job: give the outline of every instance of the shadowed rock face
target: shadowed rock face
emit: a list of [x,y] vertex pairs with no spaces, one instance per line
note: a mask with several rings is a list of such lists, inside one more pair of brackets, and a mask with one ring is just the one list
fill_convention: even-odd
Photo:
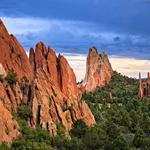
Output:
[[32,68],[34,76],[32,87],[32,108],[33,118],[31,119],[31,123],[32,127],[40,126],[43,128],[47,128],[52,134],[56,134],[56,125],[59,123],[63,124],[67,130],[71,129],[72,124],[74,120],[82,119],[90,126],[95,124],[95,120],[89,108],[86,103],[82,100],[80,100],[78,89],[76,83],[76,78],[74,73],[72,69],[69,65],[67,61],[64,57],[60,55],[57,57],[54,51],[50,48],[46,48],[44,44],[41,42],[36,45],[35,52],[31,48],[30,53],[30,63],[32,64]]
[[91,92],[95,91],[97,87],[100,87],[106,85],[111,79],[113,71],[111,65],[107,56],[104,52],[99,54],[98,55],[97,49],[93,47],[93,48],[90,49],[89,52],[87,59],[86,68],[86,73],[85,78],[83,82],[80,86],[80,89],[82,89],[82,92]]

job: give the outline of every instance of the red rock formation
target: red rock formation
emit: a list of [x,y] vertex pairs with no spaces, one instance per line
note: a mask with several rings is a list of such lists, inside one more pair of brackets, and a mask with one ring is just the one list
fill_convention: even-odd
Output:
[[141,77],[141,73],[139,73],[139,88],[138,95],[139,97],[143,97],[143,87]]
[[[12,86],[10,86],[6,80],[2,84],[0,81],[0,123],[1,127],[0,132],[0,143],[3,141],[8,141],[6,142],[10,143],[12,139],[16,137],[18,133],[18,125],[16,125],[15,124],[16,123],[15,119],[12,119],[11,112],[15,112],[17,111],[17,107],[23,104],[27,104],[29,99],[28,99],[30,87],[30,83],[28,83],[20,79],[25,76],[30,80],[32,79],[32,75],[30,62],[25,52],[25,51],[14,36],[9,34],[2,21],[0,19],[0,70],[0,74],[6,76],[9,71],[9,70],[13,69],[17,74],[18,82]],[[4,130],[8,130],[9,134],[7,135]],[[17,129],[13,129],[14,124],[16,128]]]
[[3,75],[1,76],[6,77],[7,74],[6,73],[4,68],[2,64],[0,62],[0,75]]
[[0,62],[3,66],[6,72],[13,68],[14,70],[17,74],[19,78],[23,78],[21,77],[26,76],[30,81],[32,77],[31,74],[31,67],[28,59],[24,49],[23,48],[19,43],[16,38],[12,35],[9,35],[9,34],[2,21],[0,20],[0,52]]
[[[82,86],[84,86],[86,92],[93,92],[98,87],[104,86],[106,84],[111,80],[112,75],[113,71],[110,63],[106,54],[104,53],[102,53],[98,54],[97,49],[93,47],[93,48],[90,49],[89,52],[87,59],[86,69],[86,73],[85,78],[82,84]],[[83,89],[83,87],[81,88]],[[79,87],[80,89],[80,86]]]
[[[30,122],[31,127],[35,127],[40,126],[43,128],[47,128],[52,134],[56,134],[56,125],[59,123],[63,124],[67,130],[71,129],[73,121],[76,120],[82,119],[90,126],[95,124],[95,120],[87,104],[82,100],[81,101],[81,96],[77,87],[75,74],[64,57],[60,55],[57,57],[54,51],[50,48],[45,47],[45,45],[41,42],[37,44],[35,50],[31,48],[30,53],[29,60],[24,50],[17,40],[14,36],[9,34],[4,25],[0,20],[0,52],[1,50],[0,59],[0,74],[4,74],[6,76],[10,69],[12,69],[17,73],[18,81],[14,84],[10,86],[6,79],[4,83],[0,82],[0,124],[2,124],[2,128],[0,130],[0,144],[3,140],[10,143],[12,139],[16,137],[18,133],[18,124],[16,129],[13,130],[8,123],[8,128],[10,131],[11,135],[7,136],[4,131],[7,126],[6,124],[7,120],[13,125],[17,123],[13,118],[12,120],[11,112],[17,112],[17,108],[21,105],[28,105],[32,110],[32,118],[30,118]],[[4,116],[1,116],[4,112]],[[27,77],[27,79],[22,77]]]
[[12,140],[16,138],[19,134],[20,136],[19,130],[18,132],[19,128],[19,127],[17,123],[13,118],[11,114],[4,106],[0,101],[0,142],[1,144],[4,140],[5,141],[10,144],[11,144]]
[[148,71],[147,76],[147,82],[150,82],[150,73]]
[[141,73],[139,73],[139,83],[138,96],[142,98],[142,97],[147,96],[145,97],[150,97],[150,73],[147,74],[147,80],[142,82],[141,77]]
[[35,52],[34,54],[32,49],[30,52],[30,59],[35,76],[33,85],[32,86],[32,96],[33,100],[32,107],[33,117],[31,123],[32,126],[35,127],[39,125],[43,128],[46,128],[51,131],[52,135],[56,133],[56,125],[59,123],[63,124],[67,130],[71,129],[72,123],[75,120],[82,119],[90,126],[95,124],[95,120],[88,106],[84,101],[79,99],[79,94],[76,82],[76,78],[74,73],[72,69],[64,57],[60,55],[57,57],[54,51],[50,48],[46,48],[42,42],[41,42],[36,45]]

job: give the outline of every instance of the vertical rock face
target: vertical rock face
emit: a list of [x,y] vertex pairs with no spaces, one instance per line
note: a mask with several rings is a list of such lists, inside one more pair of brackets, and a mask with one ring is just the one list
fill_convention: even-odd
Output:
[[85,88],[85,91],[88,92],[92,92],[98,87],[104,86],[106,84],[111,80],[112,75],[113,71],[110,63],[106,54],[104,53],[102,53],[98,54],[97,49],[94,47],[90,49],[89,52],[87,59],[86,68],[86,73],[85,78],[82,84]]
[[66,95],[68,95],[69,98],[72,99],[76,100],[79,99],[78,90],[76,83],[76,77],[74,73],[72,68],[69,65],[67,61],[63,56],[59,55],[58,59],[60,72],[60,88],[62,92]]
[[[11,114],[11,112],[15,112],[17,111],[17,107],[22,104],[25,103],[27,104],[28,99],[28,95],[26,95],[25,89],[27,89],[28,88],[26,84],[21,82],[23,81],[18,82],[12,86],[9,85],[7,81],[4,81],[4,83],[0,83],[0,123],[1,127],[0,128],[0,142],[5,141],[9,143],[11,143],[13,139],[17,137],[19,134],[19,127],[17,123]],[[4,25],[2,21],[0,19],[0,75],[3,75],[3,79],[6,75],[12,68],[16,73],[19,81],[22,77],[26,76],[30,81],[31,79],[31,66],[26,54],[24,50],[17,40],[13,35],[9,35],[9,34]]]
[[30,81],[31,79],[31,67],[28,59],[24,49],[23,48],[19,43],[16,38],[12,35],[9,35],[9,34],[2,21],[0,19],[0,62],[3,66],[6,72],[13,68],[14,70],[17,74],[19,78],[23,78],[21,77],[26,76]]
[[7,82],[0,84],[0,100],[9,111],[15,111],[17,110],[17,106],[23,104],[21,103],[25,103],[27,104],[28,99],[28,95],[25,95],[26,92],[23,91],[28,88],[29,91],[29,83],[25,84],[27,83],[21,81],[22,78],[25,77],[30,81],[32,79],[32,75],[30,62],[27,56],[25,51],[14,36],[9,34],[2,21],[0,19],[0,74],[6,76],[8,72],[9,72],[12,68],[17,75],[18,81],[18,82],[11,87],[10,86]]
[[32,49],[30,52],[30,62],[32,65],[33,70],[34,78],[32,85],[32,109],[33,117],[31,120],[31,126],[34,127],[40,126],[43,128],[47,128],[52,134],[56,134],[56,125],[60,123],[64,125],[68,131],[70,129],[74,120],[83,119],[89,126],[95,124],[95,120],[88,106],[84,101],[80,100],[78,90],[76,83],[76,78],[74,73],[72,69],[69,65],[67,61],[64,57],[60,55],[57,57],[54,51],[50,48],[46,48],[44,44],[41,42],[36,45],[35,52],[34,54]]

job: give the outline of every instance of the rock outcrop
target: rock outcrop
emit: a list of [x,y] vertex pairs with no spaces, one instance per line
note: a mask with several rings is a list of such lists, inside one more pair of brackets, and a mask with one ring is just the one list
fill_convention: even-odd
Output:
[[[1,124],[0,133],[0,142],[5,141],[9,143],[10,144],[14,138],[15,138],[20,134],[19,131],[19,127],[16,121],[11,114],[13,112],[17,112],[17,107],[23,104],[27,104],[30,84],[23,79],[21,79],[25,77],[29,82],[32,78],[31,70],[31,66],[28,58],[23,47],[22,47],[14,36],[9,34],[2,21],[0,19],[0,73],[1,77],[0,88],[0,126]],[[12,68],[17,75],[18,81],[12,85],[9,84],[7,80],[4,79],[7,75]]]
[[[86,73],[85,78],[82,84],[80,85],[79,86],[80,90],[81,88],[83,92],[91,92],[95,91],[97,87],[100,87],[106,85],[111,79],[113,72],[111,65],[107,56],[104,52],[103,52],[99,54],[96,48],[94,47],[90,49],[89,52],[87,59],[86,68]],[[85,87],[85,91],[84,89],[83,87]]]
[[23,48],[19,43],[15,37],[15,36],[9,34],[2,21],[0,20],[0,54],[0,62],[4,68],[7,74],[9,70],[13,68],[14,70],[17,74],[18,78],[23,78],[21,77],[26,76],[30,81],[32,77],[31,72],[31,67],[27,56],[24,49]]
[[6,73],[4,68],[2,64],[0,62],[0,75],[4,77],[6,77]]
[[143,81],[142,81],[141,77],[141,73],[139,73],[139,83],[138,96],[142,98],[142,97],[146,96],[144,97],[150,97],[150,73],[148,72],[147,76],[147,80]]
[[15,139],[18,136],[20,135],[19,128],[18,124],[9,111],[5,108],[1,102],[0,103],[0,142],[1,144],[4,140],[5,141],[10,144],[14,138]]
[[[17,122],[11,117],[11,112],[17,112],[17,108],[22,105],[27,105],[31,108],[32,116],[29,120],[29,124],[33,127],[38,127],[45,128],[51,132],[54,136],[56,134],[57,124],[63,124],[68,131],[70,130],[74,121],[81,119],[85,121],[88,126],[95,124],[95,120],[88,106],[85,101],[81,99],[82,93],[87,92],[92,92],[98,87],[103,86],[111,80],[112,72],[113,72],[107,56],[105,53],[98,54],[96,48],[91,48],[88,55],[87,60],[87,66],[86,75],[84,80],[79,89],[76,83],[76,77],[72,69],[65,58],[61,55],[57,56],[55,52],[49,47],[47,48],[41,41],[36,45],[35,50],[31,47],[30,52],[29,60],[23,48],[14,36],[9,34],[7,30],[0,19],[0,49],[1,53],[0,58],[0,75],[4,75],[4,78],[12,68],[17,75],[18,79],[15,84],[11,85],[6,81],[4,83],[0,83],[0,114],[4,113],[5,115],[0,118],[1,123],[6,126],[0,130],[2,130],[0,136],[0,142],[3,140],[7,141],[8,143],[19,134],[18,129],[19,128]],[[7,126],[6,123],[8,119],[11,124],[17,126],[14,130],[10,128],[11,132],[11,136],[9,138],[4,131]],[[9,123],[8,126],[9,129]]]
[[32,111],[33,117],[31,120],[31,126],[34,127],[40,126],[43,128],[47,128],[52,134],[56,134],[56,127],[59,123],[65,126],[67,130],[71,129],[73,121],[77,120],[82,119],[90,126],[95,124],[95,120],[87,104],[80,98],[76,82],[76,78],[74,73],[72,69],[69,65],[67,61],[64,57],[60,55],[57,57],[54,51],[50,48],[46,48],[44,44],[41,42],[36,45],[35,53],[33,49],[30,49],[30,61],[32,65],[32,69],[34,76],[32,87]]

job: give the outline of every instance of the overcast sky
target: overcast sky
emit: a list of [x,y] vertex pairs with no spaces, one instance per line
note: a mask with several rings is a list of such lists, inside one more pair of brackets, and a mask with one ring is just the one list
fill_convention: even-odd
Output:
[[79,80],[85,75],[85,63],[86,55],[90,47],[95,46],[97,47],[99,51],[105,51],[109,56],[114,69],[126,75],[137,77],[139,72],[143,72],[144,78],[150,67],[150,0],[21,0],[0,0],[0,15],[10,33],[15,34],[27,52],[30,47],[34,47],[37,42],[42,41],[53,48],[58,52],[64,53],[72,67],[73,67]]
[[15,34],[26,49],[35,45],[35,43],[42,40],[47,44],[54,48],[58,51],[62,52],[75,53],[87,53],[89,47],[94,45],[100,50],[104,50],[110,55],[114,55],[132,57],[142,59],[150,59],[150,52],[149,54],[150,46],[150,0],[73,0],[27,0],[1,0],[0,5],[0,15],[4,21],[10,32]]

